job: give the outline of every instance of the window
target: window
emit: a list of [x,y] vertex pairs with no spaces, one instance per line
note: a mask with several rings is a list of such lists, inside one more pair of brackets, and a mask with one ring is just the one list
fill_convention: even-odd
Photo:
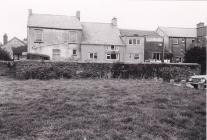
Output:
[[140,40],[138,38],[137,43],[138,44],[140,44]]
[[176,45],[178,44],[178,38],[173,38],[173,44]]
[[39,29],[35,29],[35,42],[43,42],[43,30]]
[[73,55],[77,55],[77,50],[73,50]]
[[129,39],[129,45],[133,44],[132,43],[132,39]]
[[52,53],[53,60],[59,60],[60,58],[60,49],[53,49],[53,55]]
[[118,54],[113,53],[111,54],[106,54],[106,58],[109,59],[113,59],[114,60],[118,59]]
[[183,43],[185,43],[185,38],[182,38],[181,41]]
[[70,31],[69,34],[69,41],[72,42],[77,42],[77,33],[74,31]]
[[153,59],[157,60],[161,60],[161,53],[153,53],[152,56]]
[[89,53],[89,58],[92,59],[97,59],[98,55],[97,57],[97,53]]
[[137,53],[134,54],[134,59],[139,59],[139,54]]
[[137,44],[137,40],[135,39],[133,39],[133,45],[136,45]]
[[111,50],[114,50],[115,49],[114,45],[111,45]]

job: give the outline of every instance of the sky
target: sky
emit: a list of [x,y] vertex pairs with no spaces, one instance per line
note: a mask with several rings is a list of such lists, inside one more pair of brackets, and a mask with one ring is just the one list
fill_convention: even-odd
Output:
[[156,30],[157,26],[179,27],[183,27],[192,28],[196,27],[196,24],[200,22],[207,24],[207,1],[173,1],[169,1],[160,0],[162,1],[149,0],[145,1],[137,0],[2,0],[0,7],[0,42],[3,42],[3,34],[7,33],[9,40],[16,35],[19,39],[23,39],[27,37],[27,27],[28,9],[32,9],[33,13],[51,14],[58,15],[63,15],[74,16],[77,10],[79,10],[81,17],[81,21],[88,22],[99,22],[110,23],[112,18],[115,17],[118,19],[118,27],[126,29],[152,30]]

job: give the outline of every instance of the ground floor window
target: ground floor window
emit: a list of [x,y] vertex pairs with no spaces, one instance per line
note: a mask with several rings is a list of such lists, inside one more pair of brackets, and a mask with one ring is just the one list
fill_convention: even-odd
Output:
[[52,52],[53,50],[52,55],[53,60],[57,60],[60,59],[60,55],[61,53],[60,49],[53,49]]
[[161,53],[153,53],[152,56],[153,59],[156,60],[161,60]]
[[97,53],[89,53],[89,58],[92,59],[97,59],[98,57]]
[[73,55],[77,55],[77,50],[73,50]]
[[110,59],[114,60],[118,59],[119,55],[120,54],[110,53],[108,54],[106,54],[106,59],[110,60]]

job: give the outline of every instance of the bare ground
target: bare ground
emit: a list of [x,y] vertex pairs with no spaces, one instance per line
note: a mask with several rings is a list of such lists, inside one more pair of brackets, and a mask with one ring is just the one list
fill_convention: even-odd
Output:
[[0,77],[0,139],[16,140],[85,140],[116,140],[202,140],[206,140],[206,96],[205,91],[186,88],[174,86],[167,83],[152,81],[154,80],[51,80],[47,81],[33,80],[28,80],[22,81],[4,77]]

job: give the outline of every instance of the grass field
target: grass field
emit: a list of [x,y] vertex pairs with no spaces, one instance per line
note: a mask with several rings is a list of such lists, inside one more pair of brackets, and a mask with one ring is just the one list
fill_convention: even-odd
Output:
[[206,100],[205,91],[186,88],[171,85],[167,83],[158,82],[151,80],[52,80],[46,81],[32,80],[20,81],[4,77],[0,77],[0,139],[16,140],[94,140],[181,140],[206,140]]

